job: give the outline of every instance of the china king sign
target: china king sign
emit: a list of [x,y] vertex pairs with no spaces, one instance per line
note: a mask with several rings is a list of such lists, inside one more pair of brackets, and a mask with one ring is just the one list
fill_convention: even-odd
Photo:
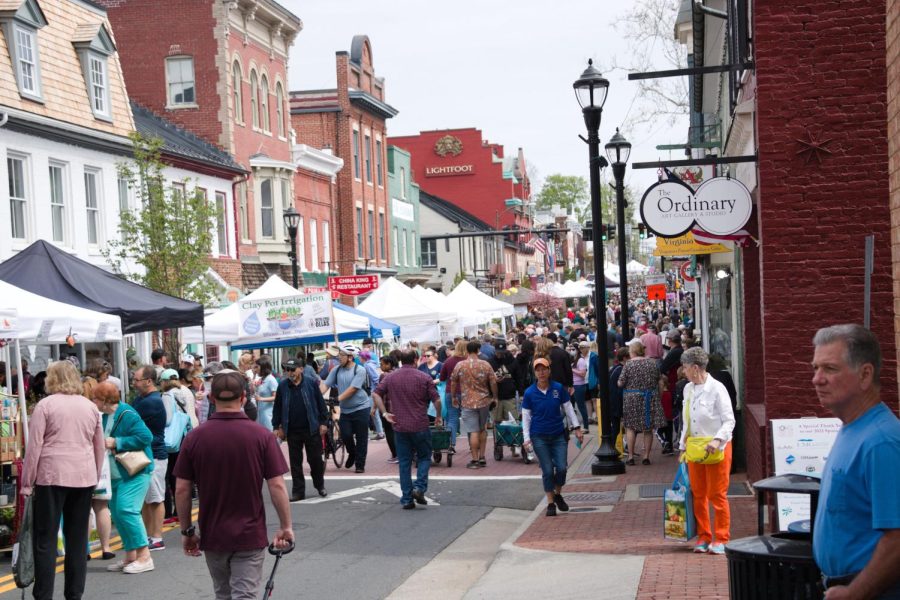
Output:
[[379,275],[354,275],[352,276],[332,276],[328,278],[328,287],[332,292],[332,294],[342,294],[352,296],[358,296],[372,291],[378,287],[379,283]]

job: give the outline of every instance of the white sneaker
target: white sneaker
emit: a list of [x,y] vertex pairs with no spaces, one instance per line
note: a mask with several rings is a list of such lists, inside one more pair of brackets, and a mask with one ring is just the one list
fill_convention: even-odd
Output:
[[123,572],[127,574],[134,574],[141,573],[153,570],[155,567],[152,558],[149,558],[145,561],[134,561],[123,568]]
[[106,567],[106,570],[110,572],[119,572],[123,570],[126,565],[125,560],[120,560],[115,563],[111,564]]

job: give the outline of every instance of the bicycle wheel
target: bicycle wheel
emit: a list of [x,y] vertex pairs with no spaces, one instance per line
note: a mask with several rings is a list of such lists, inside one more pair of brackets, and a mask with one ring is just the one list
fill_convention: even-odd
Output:
[[322,451],[321,453],[322,457],[323,467],[327,467],[328,459],[332,451],[331,447],[329,443],[329,438],[326,436],[322,436]]
[[333,436],[331,439],[331,443],[333,448],[332,455],[333,462],[338,469],[342,468],[344,466],[344,462],[346,450],[337,428],[334,428],[333,432]]

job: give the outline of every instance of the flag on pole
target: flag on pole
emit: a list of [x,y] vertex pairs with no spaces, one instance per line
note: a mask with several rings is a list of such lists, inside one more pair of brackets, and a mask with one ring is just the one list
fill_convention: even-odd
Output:
[[547,253],[547,246],[545,242],[542,237],[538,236],[534,236],[527,244],[533,247],[538,251],[546,255]]
[[699,244],[704,245],[712,245],[727,241],[733,242],[737,247],[749,247],[753,241],[759,246],[759,242],[747,231],[742,229],[734,233],[722,235],[720,234],[713,234],[705,231],[699,227],[695,226],[691,232],[695,241]]

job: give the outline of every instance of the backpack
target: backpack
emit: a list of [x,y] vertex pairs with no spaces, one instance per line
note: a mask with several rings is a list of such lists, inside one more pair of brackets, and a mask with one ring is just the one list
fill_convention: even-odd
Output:
[[[363,385],[362,389],[366,394],[367,396],[371,396],[372,388],[372,381],[371,376],[368,370],[364,366],[364,371],[366,376]],[[359,364],[354,362],[354,378],[356,374],[359,366]]]
[[186,408],[171,392],[167,392],[162,395],[165,402],[167,398],[171,398],[174,402],[181,410],[177,410],[172,405],[172,417],[167,423],[164,432],[164,440],[167,452],[171,454],[179,452],[183,439],[191,429],[191,422],[189,417],[186,412]]

